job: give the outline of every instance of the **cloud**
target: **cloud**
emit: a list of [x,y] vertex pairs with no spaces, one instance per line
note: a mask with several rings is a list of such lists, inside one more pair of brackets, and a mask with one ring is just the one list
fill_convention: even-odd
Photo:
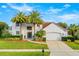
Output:
[[73,14],[66,14],[58,16],[57,16],[56,20],[57,19],[61,22],[65,22],[69,24],[79,24],[79,14],[71,13]]
[[74,20],[79,19],[79,14],[66,14],[64,15],[58,16],[58,18],[65,20]]
[[64,8],[67,8],[71,6],[70,4],[66,4],[65,3]]
[[57,13],[62,11],[64,9],[53,8],[51,8],[47,11],[50,12],[57,14]]
[[48,10],[46,13],[46,10],[43,14],[43,19],[47,21],[56,22],[65,22],[69,24],[75,23],[79,23],[79,13],[69,13],[61,14],[63,11],[63,9],[56,9],[58,8],[52,10],[56,10],[52,12],[52,11],[51,9],[49,13]]
[[7,8],[7,6],[5,5],[0,6],[3,8]]
[[[48,19],[46,21],[54,21],[54,22],[68,22],[68,23],[72,23],[73,22],[74,23],[74,22],[77,22],[79,18],[79,16],[78,16],[79,14],[76,13],[72,13],[70,14],[70,13],[65,13],[63,14],[63,12],[65,12],[64,10],[67,8],[68,8],[72,6],[70,4],[66,4],[62,8],[53,8],[53,7],[51,7],[48,10],[43,12],[43,16],[45,19]],[[46,17],[46,16],[48,16]],[[62,13],[62,14],[61,14]],[[71,22],[70,22],[71,21]]]
[[49,8],[48,11],[48,13],[52,13],[56,14],[64,10],[61,8]]
[[10,7],[19,11],[32,11],[33,9],[33,8],[25,4],[22,5],[24,6],[18,6],[10,4],[8,4]]
[[49,12],[56,14],[58,13],[71,6],[70,4],[66,4],[61,8],[55,8],[51,7],[48,9],[48,13],[51,13]]

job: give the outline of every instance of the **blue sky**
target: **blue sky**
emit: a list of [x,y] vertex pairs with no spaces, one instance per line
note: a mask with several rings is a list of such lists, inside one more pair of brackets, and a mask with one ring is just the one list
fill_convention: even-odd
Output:
[[11,18],[15,16],[16,16],[16,14],[20,11],[24,12],[26,15],[27,15],[34,10],[38,10],[36,11],[40,12],[40,15],[43,20],[49,22],[47,21],[52,22],[65,22],[69,24],[76,23],[74,24],[79,24],[79,4],[77,3],[71,3],[73,4],[67,3],[7,3],[9,4],[4,3],[0,3],[0,21],[6,22],[7,24],[12,25]]

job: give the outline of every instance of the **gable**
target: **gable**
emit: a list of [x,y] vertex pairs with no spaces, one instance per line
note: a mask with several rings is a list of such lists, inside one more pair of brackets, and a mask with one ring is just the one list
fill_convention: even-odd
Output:
[[43,28],[47,27],[50,23],[51,25],[51,22],[46,22],[44,23],[43,24]]
[[63,30],[65,29],[60,28],[60,27],[53,23],[50,24],[46,27],[42,29],[45,30],[47,32],[56,32],[61,33],[68,32]]

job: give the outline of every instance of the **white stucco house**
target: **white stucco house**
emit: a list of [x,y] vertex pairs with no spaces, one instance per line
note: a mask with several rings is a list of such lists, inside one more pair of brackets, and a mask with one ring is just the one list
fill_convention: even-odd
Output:
[[[42,30],[41,29],[45,30],[46,34],[44,37],[48,40],[61,40],[61,37],[69,35],[67,34],[67,30],[62,28],[55,23],[51,22],[45,22],[45,23],[41,25],[37,25],[36,23],[35,28],[35,33],[38,31]],[[23,38],[24,40],[29,39],[33,39],[34,33],[34,28],[33,24],[23,23],[21,27],[21,29],[20,28],[20,24],[18,23],[13,23],[11,31],[10,31],[12,35],[18,35],[22,34],[23,36]],[[19,31],[21,30],[21,32]]]

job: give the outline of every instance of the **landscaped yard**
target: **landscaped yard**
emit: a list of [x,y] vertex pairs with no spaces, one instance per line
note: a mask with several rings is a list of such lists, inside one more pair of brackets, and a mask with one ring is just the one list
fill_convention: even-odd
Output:
[[0,40],[0,49],[42,49],[40,48],[48,49],[48,48],[47,44],[39,44],[26,41],[10,41],[4,40]]
[[64,42],[73,49],[78,50],[79,50],[79,40],[75,40],[75,42],[67,41]]
[[44,54],[41,52],[0,52],[0,56],[44,56],[42,55],[47,56],[49,56],[50,52],[45,52]]

